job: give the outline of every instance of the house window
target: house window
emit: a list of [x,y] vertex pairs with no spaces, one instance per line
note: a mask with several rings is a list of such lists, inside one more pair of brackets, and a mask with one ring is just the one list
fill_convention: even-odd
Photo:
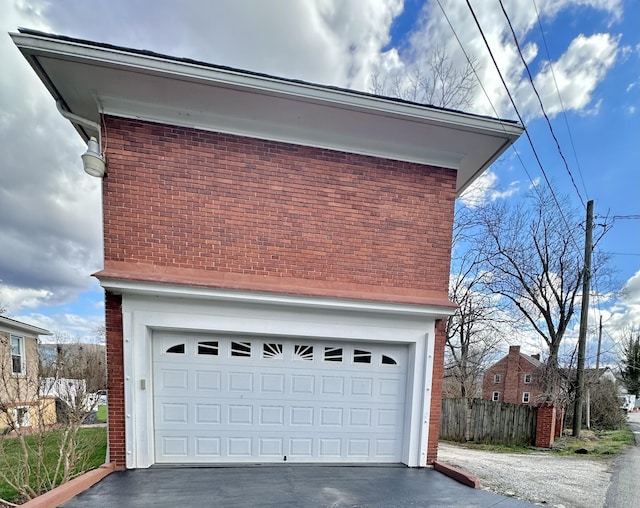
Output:
[[393,358],[389,356],[385,355],[382,355],[382,364],[387,365],[397,365],[397,361]]
[[494,384],[499,384],[501,380],[501,375],[499,374],[494,374],[494,376],[493,380]]
[[522,400],[523,401],[521,402],[526,404],[530,402],[530,392],[523,392]]
[[15,426],[18,428],[23,427],[30,427],[29,406],[20,406],[13,409]]
[[524,375],[524,383],[527,384],[531,384],[532,380],[532,374],[528,374],[530,373]]
[[25,364],[24,341],[24,337],[16,336],[12,334],[10,338],[11,348],[11,354],[12,374],[16,374],[20,375],[25,373]]
[[496,391],[494,391],[492,395],[492,401],[499,401],[500,399],[500,392]]

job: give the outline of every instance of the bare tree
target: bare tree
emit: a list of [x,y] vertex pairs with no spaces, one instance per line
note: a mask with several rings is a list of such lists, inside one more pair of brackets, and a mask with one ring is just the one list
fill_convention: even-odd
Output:
[[390,76],[383,76],[379,71],[371,75],[370,82],[370,92],[375,94],[396,97],[408,101],[451,109],[466,109],[471,106],[477,82],[475,75],[478,68],[478,60],[474,58],[462,65],[457,64],[442,47],[436,47],[427,58],[414,64],[403,73],[396,73]]
[[[23,375],[15,375],[6,347],[0,349],[0,434],[0,479],[18,493],[20,499],[31,499],[61,484],[86,471],[90,466],[93,453],[104,444],[96,441],[100,436],[80,437],[79,431],[87,416],[95,410],[98,399],[90,395],[99,387],[104,387],[104,360],[93,351],[83,349],[81,354],[66,357],[63,352],[50,361],[42,361],[36,351],[36,340],[27,342]],[[0,499],[0,504],[13,505],[9,500]]]
[[460,205],[456,211],[454,225],[452,253],[452,266],[449,297],[458,307],[447,323],[446,334],[447,340],[446,344],[445,369],[448,375],[455,380],[456,396],[464,398],[477,397],[480,392],[482,373],[489,363],[495,360],[495,356],[502,339],[507,323],[496,299],[489,293],[484,291],[489,275],[484,268],[482,253],[474,245],[475,241],[473,233],[477,225],[472,211]]
[[551,194],[538,189],[527,204],[510,208],[504,203],[490,205],[481,209],[479,217],[482,246],[485,266],[491,277],[485,281],[485,289],[499,296],[542,338],[549,348],[544,385],[545,397],[554,398],[558,384],[558,357],[560,346],[576,312],[576,298],[581,287],[583,275],[583,263],[578,246],[572,238],[572,232],[580,229],[580,221],[576,219],[576,214],[567,207],[560,213]]

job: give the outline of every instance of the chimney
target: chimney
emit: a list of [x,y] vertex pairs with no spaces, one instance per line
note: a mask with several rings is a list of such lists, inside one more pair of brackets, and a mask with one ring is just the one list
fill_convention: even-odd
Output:
[[520,353],[520,345],[515,345],[517,346],[510,346],[509,351],[509,355],[513,354],[517,354],[516,355]]
[[540,361],[540,353],[535,354],[531,355],[532,358],[536,360]]

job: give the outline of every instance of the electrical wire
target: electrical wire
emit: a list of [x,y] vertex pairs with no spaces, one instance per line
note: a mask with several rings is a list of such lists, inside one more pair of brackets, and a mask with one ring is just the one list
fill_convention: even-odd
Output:
[[522,116],[519,111],[516,105],[512,95],[500,70],[497,62],[473,8],[468,0],[466,0],[467,7],[470,11],[473,18],[500,78],[504,88],[520,122],[524,126],[524,131],[533,152],[534,157],[538,164],[561,217],[570,235],[570,238],[584,262],[584,258],[580,248],[573,236],[573,228],[570,227],[561,207],[558,199],[547,175],[537,151]]
[[561,107],[562,116],[564,120],[568,134],[569,139],[580,178],[585,194],[588,198],[589,194],[587,190],[583,176],[572,133],[566,113],[566,109],[560,92],[546,39],[537,7],[536,0],[532,0],[543,43],[549,64],[549,68],[552,76],[554,85]]
[[[487,100],[493,111],[496,118],[500,117],[495,106],[494,105],[476,70],[475,66],[472,65],[470,56],[469,56],[445,10],[440,1],[441,0],[436,0],[456,40],[468,63],[471,67],[474,74]],[[520,153],[513,144],[511,148],[515,154],[532,186],[539,194],[537,187],[522,158]],[[503,129],[506,133],[506,129],[502,126]]]
[[517,37],[511,21],[506,11],[502,0],[498,0],[502,11],[511,32],[518,53],[527,73],[528,79],[537,98],[543,115],[545,119],[553,139],[556,145],[556,148],[563,162],[564,166],[570,177],[573,186],[584,208],[586,208],[585,202],[577,186],[559,142],[551,123],[550,119],[545,109],[539,93],[534,83],[530,69],[523,55],[520,44]]

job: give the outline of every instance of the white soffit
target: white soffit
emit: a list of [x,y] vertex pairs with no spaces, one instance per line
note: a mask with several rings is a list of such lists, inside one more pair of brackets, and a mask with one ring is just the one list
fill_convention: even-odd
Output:
[[[147,53],[33,32],[10,34],[15,43],[57,101],[61,99],[72,113],[97,122],[100,112],[112,115],[318,147],[456,169],[458,194],[466,187],[519,137],[523,129],[515,123],[403,102],[341,89],[326,87]],[[93,133],[76,126],[85,139]]]

